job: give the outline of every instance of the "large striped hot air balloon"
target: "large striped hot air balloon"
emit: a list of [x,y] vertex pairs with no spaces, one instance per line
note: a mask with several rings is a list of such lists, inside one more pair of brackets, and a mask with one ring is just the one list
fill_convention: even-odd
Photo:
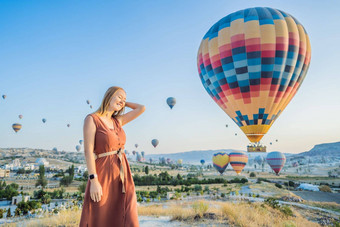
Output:
[[199,75],[205,89],[212,98],[223,110],[241,129],[252,143],[259,142],[295,95],[306,75],[310,63],[311,49],[309,38],[302,24],[290,15],[280,10],[263,7],[257,7],[238,11],[224,17],[210,28],[203,38],[199,48],[197,58]]
[[242,151],[234,151],[229,154],[229,160],[230,164],[236,173],[239,174],[243,170],[245,166],[248,161],[248,157],[246,153]]
[[219,174],[223,174],[223,173],[227,167],[229,163],[229,155],[226,153],[219,152],[215,154],[214,154],[212,158],[213,166],[221,173]]
[[12,126],[13,130],[17,133],[22,127],[22,125],[18,123],[14,123]]
[[280,152],[269,152],[266,158],[267,163],[271,166],[271,167],[276,174],[277,176],[283,167],[286,161],[286,158],[284,154]]
[[167,99],[167,103],[172,110],[173,107],[176,103],[176,99],[174,97],[170,97],[168,98]]
[[151,142],[154,147],[156,147],[159,143],[158,139],[153,139]]

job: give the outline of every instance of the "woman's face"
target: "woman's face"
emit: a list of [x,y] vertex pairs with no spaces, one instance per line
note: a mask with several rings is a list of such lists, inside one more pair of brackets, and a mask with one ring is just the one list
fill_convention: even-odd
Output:
[[125,91],[120,89],[115,93],[111,99],[109,106],[109,110],[112,111],[118,111],[122,109],[125,105],[126,98],[126,94]]

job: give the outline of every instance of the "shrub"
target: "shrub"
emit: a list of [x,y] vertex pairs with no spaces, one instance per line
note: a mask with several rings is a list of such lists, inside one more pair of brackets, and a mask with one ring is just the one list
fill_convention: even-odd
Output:
[[198,216],[203,217],[203,214],[206,213],[209,207],[209,205],[208,204],[203,202],[204,201],[198,201],[200,202],[195,202],[192,206],[196,215],[200,215]]
[[264,203],[273,208],[276,209],[280,207],[279,203],[275,198],[271,197],[269,198],[267,198],[264,202]]
[[278,183],[275,183],[275,186],[278,188],[282,188],[282,185]]
[[321,185],[323,186],[319,186],[319,190],[323,192],[332,192],[332,191],[330,187],[326,185]]
[[256,177],[256,174],[253,172],[251,172],[250,175],[250,177]]
[[289,216],[293,216],[293,212],[289,206],[285,205],[281,206],[279,209],[284,215]]

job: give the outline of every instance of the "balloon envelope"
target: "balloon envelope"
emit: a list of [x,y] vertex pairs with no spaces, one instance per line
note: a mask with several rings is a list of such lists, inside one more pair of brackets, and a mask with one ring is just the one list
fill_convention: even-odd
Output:
[[180,166],[183,162],[183,160],[182,159],[178,159],[177,162]]
[[70,127],[70,124],[67,124],[67,127]]
[[19,115],[19,119],[22,119],[23,117],[23,115]]
[[136,151],[132,151],[133,155],[137,154],[136,153]]
[[310,63],[311,49],[309,38],[303,26],[292,16],[280,10],[264,7],[257,7],[238,11],[224,17],[210,28],[203,38],[198,51],[197,62],[198,70],[201,81],[206,91],[220,107],[241,129],[251,142],[259,142],[295,95],[306,75]]
[[52,150],[52,151],[57,152],[58,151],[56,147],[55,146]]
[[5,99],[6,99],[7,96],[6,95],[2,95],[2,98]]
[[141,154],[137,153],[136,160],[139,162],[141,162],[142,158]]
[[144,159],[144,156],[145,152],[143,151],[141,151],[141,154]]
[[81,150],[81,146],[79,145],[77,145],[76,148],[77,151],[80,151]]
[[12,126],[13,130],[17,133],[22,127],[22,125],[18,123],[14,123]]
[[167,103],[172,110],[173,107],[176,103],[176,99],[174,97],[170,97],[168,98],[167,99]]
[[138,146],[138,144],[135,144],[136,149]]
[[203,166],[205,162],[205,160],[201,159],[203,160],[200,160],[200,162]]
[[243,169],[248,161],[248,157],[246,153],[242,151],[234,151],[229,154],[230,164],[236,173],[239,174]]
[[262,165],[264,162],[264,157],[263,157],[259,155],[260,156],[256,156],[255,158],[255,162],[260,165]]
[[158,139],[153,139],[151,142],[154,147],[156,147],[159,143]]
[[89,104],[90,104],[90,100],[86,100],[86,103]]
[[43,117],[42,122],[45,123],[46,121],[45,117],[44,119]]
[[79,140],[79,144],[82,145],[83,144],[83,140]]
[[223,173],[227,167],[229,163],[229,155],[226,153],[219,152],[215,154],[214,154],[212,158],[213,166],[221,173],[219,174],[223,174]]
[[266,158],[267,163],[270,165],[274,172],[278,175],[281,170],[283,167],[286,161],[286,158],[284,154],[280,152],[269,152]]

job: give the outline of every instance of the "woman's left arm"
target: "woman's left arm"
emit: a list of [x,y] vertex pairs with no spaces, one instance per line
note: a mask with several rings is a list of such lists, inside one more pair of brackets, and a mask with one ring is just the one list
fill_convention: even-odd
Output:
[[132,110],[125,114],[118,116],[117,119],[120,122],[121,126],[122,126],[135,119],[142,114],[145,110],[145,106],[140,104],[128,102],[126,102],[125,105],[125,107],[128,107],[132,109]]

